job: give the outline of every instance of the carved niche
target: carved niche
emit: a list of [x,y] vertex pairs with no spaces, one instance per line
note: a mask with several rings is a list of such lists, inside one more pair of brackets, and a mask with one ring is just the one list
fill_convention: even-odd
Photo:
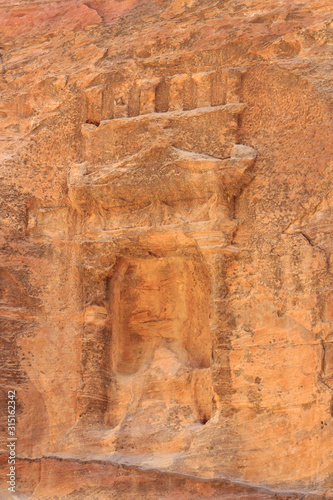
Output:
[[85,317],[82,346],[82,377],[78,418],[82,428],[92,422],[99,433],[94,444],[110,451],[135,452],[173,452],[187,450],[192,432],[199,432],[217,410],[219,395],[212,375],[216,366],[212,353],[221,333],[221,283],[220,264],[224,254],[238,251],[232,243],[232,235],[238,223],[234,216],[234,201],[251,178],[251,169],[256,158],[252,147],[237,144],[238,118],[244,106],[238,96],[243,69],[232,68],[228,70],[180,74],[137,79],[134,83],[127,78],[114,77],[111,83],[97,84],[86,91],[87,119],[82,128],[85,145],[86,161],[72,167],[69,182],[70,198],[81,219],[77,233],[78,259],[81,274]]

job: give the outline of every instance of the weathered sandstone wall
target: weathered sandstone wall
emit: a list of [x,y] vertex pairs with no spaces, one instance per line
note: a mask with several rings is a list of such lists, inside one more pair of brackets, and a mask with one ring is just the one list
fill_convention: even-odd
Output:
[[1,48],[0,153],[1,157],[0,246],[1,395],[1,478],[6,499],[7,447],[7,390],[17,390],[17,493],[20,498],[196,498],[333,498],[333,284],[332,95],[333,9],[330,1],[210,0],[72,0],[16,0],[10,3],[0,0]]

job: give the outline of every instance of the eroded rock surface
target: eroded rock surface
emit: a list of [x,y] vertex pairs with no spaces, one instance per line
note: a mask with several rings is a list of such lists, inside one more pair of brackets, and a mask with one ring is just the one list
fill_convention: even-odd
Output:
[[7,390],[17,390],[17,491],[20,498],[241,498],[333,498],[332,420],[333,416],[332,284],[333,220],[332,169],[332,67],[333,11],[329,1],[298,2],[185,0],[63,1],[1,2],[2,54],[0,127],[1,183],[0,285],[1,353],[1,466],[3,495],[6,499]]

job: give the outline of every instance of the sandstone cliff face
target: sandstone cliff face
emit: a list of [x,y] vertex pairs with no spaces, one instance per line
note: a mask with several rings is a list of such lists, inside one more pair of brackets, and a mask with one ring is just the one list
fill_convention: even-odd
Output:
[[332,131],[332,76],[333,9],[328,1],[299,2],[184,0],[65,1],[1,2],[2,54],[0,127],[1,181],[0,287],[1,345],[1,463],[3,495],[6,499],[7,449],[7,390],[17,390],[17,493],[20,498],[256,498],[333,498],[333,342],[332,256],[333,250]]

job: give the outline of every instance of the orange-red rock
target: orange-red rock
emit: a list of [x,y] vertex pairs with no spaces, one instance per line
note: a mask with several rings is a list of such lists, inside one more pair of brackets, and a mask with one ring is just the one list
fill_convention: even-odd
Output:
[[7,391],[16,390],[17,494],[19,498],[239,498],[333,498],[332,420],[333,416],[333,341],[332,256],[333,249],[332,140],[332,64],[333,10],[329,0],[302,2],[188,0],[34,1],[0,2],[1,50],[0,156],[1,160],[0,306],[1,326],[1,498],[7,498]]

